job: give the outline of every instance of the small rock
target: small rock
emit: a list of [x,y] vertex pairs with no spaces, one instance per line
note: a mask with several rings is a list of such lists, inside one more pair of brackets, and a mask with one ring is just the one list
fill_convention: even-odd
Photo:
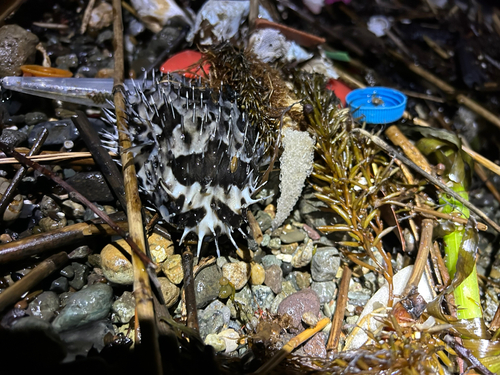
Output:
[[253,285],[260,285],[264,283],[265,277],[265,271],[263,266],[257,263],[253,263],[251,264],[251,268],[250,283]]
[[165,261],[169,256],[173,255],[174,251],[174,246],[172,241],[160,235],[154,233],[148,237],[148,242],[152,258],[154,263],[159,264]]
[[348,294],[349,302],[354,305],[364,307],[371,297],[371,294],[369,290],[364,289],[360,291],[349,291]]
[[252,285],[251,288],[253,296],[254,296],[259,307],[264,310],[269,310],[274,299],[274,294],[270,287],[261,285]]
[[83,245],[78,247],[72,251],[69,255],[70,259],[87,259],[91,255],[92,251],[87,245]]
[[9,129],[3,129],[2,133],[0,136],[0,141],[12,147],[16,147],[27,139],[27,135],[23,132],[17,130]]
[[182,266],[181,261],[181,255],[179,254],[169,255],[165,262],[162,263],[161,267],[164,273],[172,283],[176,284],[180,284],[183,280],[184,275]]
[[269,216],[269,213],[262,211],[258,211],[255,217],[263,233],[264,232],[272,227],[272,218],[270,214]]
[[292,271],[293,270],[293,266],[292,264],[287,262],[283,262],[281,265],[281,268],[283,273],[283,277],[285,277],[289,275]]
[[51,283],[50,290],[58,294],[69,291],[69,283],[67,278],[63,277],[59,277]]
[[108,3],[102,2],[92,10],[88,26],[91,28],[98,30],[110,26],[113,20],[113,7]]
[[75,274],[74,269],[72,265],[67,265],[69,266],[64,267],[60,272],[61,275],[69,279],[71,279],[73,278]]
[[169,308],[173,306],[177,301],[179,297],[180,293],[180,289],[167,278],[165,277],[158,277],[158,279],[165,302],[166,307]]
[[116,242],[106,245],[101,252],[101,264],[104,275],[111,282],[123,285],[131,285],[133,282],[133,269],[131,261],[123,255],[122,251],[126,251],[129,255],[131,252],[129,245],[123,239]]
[[275,250],[280,250],[281,246],[281,242],[280,238],[271,238],[269,242],[269,243],[268,247]]
[[46,114],[42,112],[30,112],[25,115],[25,121],[27,125],[35,125],[41,122],[46,122],[48,119]]
[[306,224],[304,224],[302,228],[307,233],[308,237],[314,241],[318,241],[321,237],[319,233],[315,230]]
[[83,218],[85,211],[85,207],[82,205],[71,200],[66,200],[62,202],[63,210],[67,217],[71,219],[76,219]]
[[313,327],[318,323],[319,319],[317,315],[315,315],[309,311],[306,311],[302,316],[302,322],[306,324],[308,326]]
[[113,202],[115,199],[104,178],[101,172],[79,172],[74,176],[66,180],[68,184],[77,189],[84,196],[89,200],[93,202]]
[[338,251],[335,247],[326,247],[324,248],[318,248],[316,252],[312,258],[311,267],[311,273],[313,281],[332,281],[335,277],[340,266],[340,255]]
[[315,315],[318,315],[320,310],[320,301],[317,295],[313,290],[309,289],[305,289],[298,292],[292,294],[284,299],[280,304],[278,308],[278,314],[287,314],[291,316],[292,320],[293,326],[300,329],[300,326],[303,314],[308,311]]
[[89,270],[88,266],[73,261],[72,266],[74,270],[74,277],[73,279],[69,281],[69,285],[74,288],[74,289],[79,290],[86,284]]
[[204,340],[205,345],[209,345],[213,347],[216,353],[217,352],[221,352],[225,350],[226,348],[226,342],[223,338],[218,336],[217,334],[213,334],[211,333],[206,336]]
[[286,254],[294,254],[297,249],[299,244],[296,242],[288,244],[286,244],[281,246],[280,251],[281,253]]
[[284,262],[291,263],[293,258],[294,257],[290,254],[280,254],[282,253],[276,255],[276,257],[280,260]]
[[281,242],[287,244],[297,242],[301,242],[305,239],[306,235],[303,231],[297,229],[294,229],[290,230],[285,230],[280,234],[280,238]]
[[230,328],[222,331],[217,335],[222,338],[225,342],[225,353],[230,353],[236,350],[238,346],[238,342],[240,338],[240,335],[234,329]]
[[297,287],[298,285],[299,290],[301,290],[309,287],[311,283],[311,275],[307,272],[301,272],[297,271],[295,272]]
[[300,268],[304,267],[310,263],[313,256],[314,246],[312,240],[309,240],[306,244],[299,246],[297,250],[293,255],[291,263],[294,268]]
[[219,279],[221,278],[222,274],[217,267],[218,266],[214,264],[201,270],[195,278],[195,292],[197,304],[197,308],[202,308],[212,301],[217,298],[219,293],[220,287]]
[[35,58],[36,50],[36,46],[39,41],[38,37],[34,34],[25,30],[21,27],[13,24],[14,25],[5,25],[0,28],[0,77],[11,76],[17,76],[22,74],[20,67],[23,65],[33,63]]
[[282,288],[283,275],[280,267],[276,265],[272,265],[265,270],[265,285],[266,285],[271,288],[271,289],[275,294],[279,294],[281,292]]
[[325,346],[326,336],[324,332],[317,332],[304,346],[304,351],[307,355],[311,357],[322,358],[326,358],[327,355],[327,351]]
[[73,68],[78,67],[78,59],[77,55],[73,53],[73,54],[66,55],[57,57],[55,62],[58,68],[68,70],[69,68]]
[[[318,296],[320,300],[321,305],[322,304],[330,302],[333,298],[335,293],[336,287],[336,286],[335,282],[331,281],[319,282],[314,282],[314,280],[311,284],[311,289],[315,291]],[[368,301],[367,299],[366,302]]]
[[247,323],[254,316],[254,312],[258,309],[254,299],[252,292],[249,286],[247,284],[243,289],[235,294],[234,300],[234,304],[237,305],[239,304],[239,310],[240,319],[243,323]]
[[[71,119],[62,119],[64,120],[42,122],[35,125],[31,131],[28,136],[28,143],[31,148],[35,141],[39,136],[43,129],[47,129],[49,132],[47,139],[44,143],[44,145],[63,145],[65,141],[70,140],[74,142],[78,139],[79,135],[78,131],[73,123]],[[77,185],[74,187],[79,188]]]
[[49,321],[53,319],[55,315],[55,311],[59,308],[59,298],[57,294],[52,291],[46,291],[37,296],[33,301],[29,303],[29,310],[32,316],[37,317],[46,321]]
[[135,314],[135,300],[133,295],[130,291],[126,291],[112,304],[112,311],[117,315],[115,315],[120,323],[128,323],[132,318]]
[[49,217],[45,217],[40,220],[38,224],[40,227],[44,232],[48,232],[65,227],[67,224],[67,220],[64,216],[59,220],[56,221]]
[[274,264],[281,266],[282,262],[281,260],[277,259],[275,255],[265,255],[262,259],[261,261],[265,269],[266,268],[267,268]]
[[59,295],[59,298],[61,307],[65,307],[69,299],[74,293],[69,291],[68,292],[64,292]]
[[227,327],[230,320],[230,312],[229,308],[219,301],[215,300],[203,310],[198,312],[200,332],[200,336],[204,338],[211,333],[216,334],[222,331],[223,328]]
[[249,264],[244,262],[238,262],[234,263],[229,263],[225,264],[222,268],[222,272],[223,276],[227,278],[234,286],[236,290],[242,289],[246,284],[250,276],[250,272],[251,272]]
[[106,284],[94,284],[71,295],[66,305],[52,323],[56,331],[63,331],[82,326],[88,323],[105,318],[108,314],[112,306],[113,292],[112,288]]

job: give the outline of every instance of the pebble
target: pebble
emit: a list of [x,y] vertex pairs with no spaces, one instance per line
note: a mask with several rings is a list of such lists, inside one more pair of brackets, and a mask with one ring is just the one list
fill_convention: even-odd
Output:
[[222,267],[222,272],[223,276],[227,278],[234,286],[236,290],[242,289],[246,284],[250,276],[251,268],[249,264],[245,262],[228,263]]
[[[320,300],[321,305],[322,304],[330,302],[333,298],[335,293],[336,287],[336,286],[335,282],[331,281],[317,282],[313,281],[311,284],[311,289],[315,291],[318,296]],[[366,302],[368,301],[367,299]]]
[[231,328],[229,328],[222,331],[218,334],[218,337],[222,338],[225,342],[225,353],[230,353],[234,351],[239,347],[238,342],[240,338],[240,336],[237,331]]
[[59,295],[60,305],[61,307],[65,307],[69,299],[74,293],[74,292],[69,291],[67,292],[62,293]]
[[67,292],[69,289],[69,283],[67,278],[63,277],[59,277],[51,283],[50,290],[56,293],[60,293]]
[[36,297],[33,301],[29,303],[29,310],[31,315],[39,318],[46,321],[51,321],[55,317],[55,313],[59,306],[59,297],[55,292],[51,291],[45,291]]
[[196,275],[195,280],[195,285],[194,285],[197,304],[197,308],[201,308],[205,307],[209,303],[218,297],[219,293],[220,285],[219,281],[222,275],[216,264],[214,264],[203,269]]
[[261,247],[267,247],[269,246],[269,242],[271,238],[270,235],[266,233],[267,234],[263,234],[263,236],[262,240],[260,244]]
[[216,334],[222,331],[229,323],[231,314],[229,308],[221,302],[217,300],[215,300],[204,309],[198,312],[199,321],[200,335],[203,339],[210,333]]
[[292,264],[287,262],[283,262],[281,265],[281,267],[283,274],[284,277],[288,276],[291,272],[292,272],[293,268]]
[[310,289],[304,289],[288,296],[281,302],[278,308],[278,314],[287,314],[291,316],[293,326],[300,329],[303,314],[308,311],[315,315],[318,315],[320,311],[320,301],[316,293]]
[[60,56],[56,58],[55,62],[58,68],[61,69],[69,70],[69,68],[73,68],[78,67],[78,58],[76,54],[70,54],[68,55]]
[[119,241],[106,245],[101,252],[101,265],[105,277],[111,282],[122,285],[131,285],[133,282],[133,269],[132,264],[122,253],[121,249],[125,250],[128,254],[132,254],[129,246],[124,239],[119,240]]
[[269,242],[269,243],[268,247],[275,250],[280,250],[281,246],[281,242],[280,238],[271,238]]
[[265,269],[265,285],[269,287],[275,294],[279,294],[282,290],[283,273],[282,272],[281,268],[277,265],[273,265]]
[[152,258],[154,263],[159,264],[165,261],[169,256],[173,255],[174,251],[174,246],[172,241],[158,234],[154,233],[148,237],[148,242]]
[[332,281],[335,277],[340,266],[340,255],[338,251],[335,247],[326,247],[324,248],[318,248],[316,252],[312,258],[311,267],[311,275],[313,280],[318,282],[325,281]]
[[60,274],[65,277],[69,279],[71,279],[73,278],[75,274],[74,269],[72,265],[66,265],[61,271],[60,269]]
[[161,267],[164,273],[171,282],[175,284],[180,284],[183,280],[184,275],[181,260],[181,254],[174,254],[169,256],[162,264]]
[[165,302],[166,307],[169,308],[173,306],[177,301],[179,297],[180,293],[180,289],[167,278],[165,277],[158,277],[158,279]]
[[363,289],[364,290],[356,291],[349,291],[348,293],[348,297],[351,304],[358,306],[364,307],[366,304],[370,299],[372,295],[369,290]]
[[294,242],[294,243],[282,245],[280,249],[280,252],[284,254],[294,254],[298,247],[298,242]]
[[263,266],[257,263],[251,263],[251,267],[250,282],[253,285],[260,285],[264,283],[265,277],[265,271]]
[[52,145],[63,145],[65,141],[69,140],[74,141],[78,140],[79,135],[78,131],[73,123],[71,119],[64,119],[62,120],[41,122],[34,126],[28,136],[28,143],[30,147],[31,147],[39,136],[43,129],[47,129],[49,132],[47,139],[43,144],[47,146]]
[[2,133],[0,136],[0,141],[12,147],[16,147],[27,139],[27,135],[23,132],[17,130],[9,129],[3,129]]
[[[16,194],[7,207],[4,212],[3,217],[3,221],[9,222],[18,219],[21,215],[23,209],[24,203],[23,196],[20,194]],[[0,199],[2,198],[4,193],[6,192],[10,185],[11,181],[4,178],[0,176]]]
[[226,348],[226,341],[221,337],[219,335],[210,333],[205,337],[204,341],[205,345],[209,345],[213,347],[215,351],[216,352],[221,352],[225,350]]
[[135,301],[134,297],[132,293],[128,291],[124,291],[122,295],[114,302],[112,306],[112,310],[115,314],[115,318],[118,322],[123,323],[129,323],[132,318],[135,314]]
[[265,269],[266,268],[267,268],[274,264],[280,266],[281,266],[282,262],[282,261],[278,259],[275,255],[265,255],[262,259],[261,261]]
[[307,288],[311,285],[311,276],[309,272],[301,272],[297,271],[295,272],[296,282],[299,289],[300,290]]
[[108,284],[94,284],[71,295],[67,301],[66,305],[52,323],[56,331],[63,331],[82,326],[88,323],[102,319],[106,317],[111,309],[113,297],[113,290]]
[[67,220],[64,216],[59,220],[53,220],[53,219],[49,217],[45,217],[40,220],[38,224],[40,227],[44,232],[48,232],[65,227],[67,224]]
[[67,183],[78,190],[84,197],[93,202],[97,202],[101,203],[114,202],[115,198],[103,176],[101,172],[92,171],[90,172],[80,172],[66,180]]
[[219,268],[222,269],[223,265],[229,262],[229,261],[226,256],[221,256],[217,258],[216,263]]
[[69,281],[69,285],[74,288],[74,289],[79,290],[86,284],[89,271],[89,267],[83,264],[78,263],[73,261],[72,266],[74,270],[74,277],[73,279]]
[[308,326],[311,327],[313,327],[317,324],[319,320],[318,316],[309,311],[306,311],[302,316],[302,322]]
[[264,310],[269,310],[274,299],[275,295],[270,287],[261,285],[252,285],[251,288],[252,293],[256,300],[257,305]]
[[280,235],[280,239],[282,243],[288,244],[296,242],[301,242],[305,240],[306,235],[303,231],[296,229],[293,229],[289,230],[284,230]]
[[34,34],[25,30],[21,27],[13,24],[14,25],[5,25],[0,28],[0,77],[9,76],[18,76],[22,74],[20,67],[23,65],[33,63],[35,59],[36,47],[39,41],[38,37]]
[[80,246],[73,250],[69,255],[70,259],[88,259],[88,256],[92,255],[92,250],[86,245],[82,245],[84,246]]
[[235,305],[239,304],[240,321],[246,323],[251,320],[254,316],[254,312],[258,309],[254,299],[252,292],[249,286],[247,284],[243,289],[235,294],[234,301]]
[[276,257],[284,262],[291,263],[292,261],[293,256],[290,254],[277,254]]
[[310,263],[313,256],[314,246],[312,240],[308,240],[307,244],[300,245],[297,250],[293,255],[291,263],[294,268],[300,268],[304,267]]
[[25,115],[25,121],[27,125],[35,125],[41,122],[46,122],[48,119],[46,114],[42,112],[30,112]]
[[326,334],[323,332],[317,332],[304,346],[304,352],[309,356],[315,358],[326,358],[327,352],[325,344],[326,338]]
[[62,208],[68,218],[75,219],[83,218],[85,211],[85,207],[82,205],[78,203],[71,200],[66,200],[62,202]]
[[255,217],[255,218],[259,225],[262,231],[263,232],[264,232],[272,227],[272,218],[270,214],[264,211],[258,211]]

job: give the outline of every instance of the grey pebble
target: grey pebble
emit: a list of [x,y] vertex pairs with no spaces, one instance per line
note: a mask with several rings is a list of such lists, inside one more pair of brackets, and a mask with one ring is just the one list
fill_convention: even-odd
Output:
[[222,275],[221,271],[218,268],[215,264],[201,270],[195,278],[195,285],[194,285],[197,304],[197,308],[201,308],[205,307],[209,303],[218,297],[219,291],[221,286],[219,282]]
[[33,301],[29,303],[29,310],[32,316],[37,317],[41,319],[46,321],[50,321],[54,318],[56,310],[59,308],[59,297],[55,292],[51,291],[45,291],[36,297]]
[[321,305],[322,304],[330,302],[333,298],[335,293],[336,287],[336,286],[335,282],[331,281],[317,282],[313,281],[311,284],[311,289],[315,291],[318,296],[320,300]]
[[132,293],[128,291],[126,291],[113,303],[112,310],[115,314],[116,312],[116,317],[120,323],[128,323],[135,314],[135,299]]
[[264,309],[269,310],[274,299],[275,294],[273,292],[270,287],[265,286],[261,285],[252,285],[251,288],[252,293],[255,298],[258,305],[261,309]]
[[89,271],[89,267],[85,265],[76,262],[72,262],[72,266],[74,270],[74,275],[73,279],[69,281],[69,285],[74,288],[74,289],[79,290],[86,284]]
[[280,234],[280,238],[281,242],[287,244],[297,242],[301,242],[305,239],[306,235],[304,232],[298,229],[294,229],[290,231],[284,231]]
[[101,203],[108,202],[113,202],[115,199],[101,172],[80,172],[65,181],[73,187],[77,188],[80,193],[92,202],[97,202]]
[[263,233],[264,232],[272,227],[272,219],[270,215],[267,212],[263,211],[258,211],[256,215],[255,214],[255,218],[259,224],[260,227]]
[[55,280],[51,283],[50,290],[58,294],[69,291],[69,284],[68,279],[62,276]]
[[364,290],[360,291],[353,291],[348,293],[349,302],[354,305],[364,307],[368,301],[371,297],[371,294],[369,290]]
[[340,255],[338,251],[335,247],[328,247],[324,248],[318,248],[312,258],[311,265],[311,275],[313,280],[318,282],[323,281],[332,281],[335,277],[340,266]]
[[327,352],[325,344],[326,338],[326,334],[323,332],[317,332],[304,346],[304,351],[308,356],[316,358],[326,358]]
[[281,242],[280,238],[271,238],[269,242],[269,243],[268,247],[275,250],[280,250],[281,246]]
[[9,129],[3,129],[2,133],[0,136],[0,141],[12,147],[16,147],[21,143],[27,139],[27,135],[23,132],[17,130]]
[[280,293],[282,289],[283,273],[281,269],[282,268],[275,264],[268,267],[265,270],[265,280],[264,282],[266,286],[270,287],[272,291],[276,294]]
[[230,318],[230,312],[229,308],[219,301],[215,300],[203,310],[198,312],[200,335],[203,339],[210,333],[214,334],[218,333],[229,324]]
[[284,262],[281,265],[281,267],[283,274],[284,277],[288,276],[293,269],[293,267],[292,263]]
[[49,121],[41,122],[34,126],[28,136],[28,143],[31,148],[35,141],[39,136],[43,129],[47,129],[49,132],[47,139],[44,144],[45,146],[54,145],[61,145],[68,140],[75,141],[78,139],[79,135],[78,131],[73,123],[71,119],[62,119],[64,120],[53,121]]
[[113,292],[112,288],[106,284],[94,284],[71,295],[68,300],[66,306],[62,309],[60,313],[52,323],[56,331],[63,331],[82,326],[88,323],[105,318],[108,314],[112,306]]
[[42,112],[30,112],[25,115],[25,121],[27,125],[35,125],[41,122],[47,121],[48,119],[46,114]]
[[272,265],[276,265],[281,266],[282,262],[280,259],[279,259],[274,255],[266,255],[262,258],[261,262],[265,269],[271,266]]
[[0,77],[21,75],[22,72],[20,68],[23,65],[33,63],[35,59],[36,47],[39,41],[38,37],[34,34],[17,25],[5,25],[0,28]]
[[73,265],[69,265],[65,267],[60,271],[60,273],[61,275],[69,279],[73,278],[75,274],[74,269],[72,266]]

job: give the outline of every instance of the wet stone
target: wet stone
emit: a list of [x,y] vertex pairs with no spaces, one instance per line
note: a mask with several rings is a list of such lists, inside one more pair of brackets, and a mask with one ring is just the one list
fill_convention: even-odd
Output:
[[282,271],[280,267],[276,265],[273,265],[265,269],[265,285],[266,285],[271,288],[271,289],[275,294],[279,294],[281,292],[282,288],[283,275]]
[[244,262],[237,262],[235,263],[229,263],[225,264],[222,268],[222,272],[223,276],[227,278],[234,286],[236,290],[242,289],[246,284],[250,276],[251,270],[249,264]]
[[59,277],[51,283],[50,290],[56,293],[60,293],[67,292],[69,289],[69,283],[67,278],[63,277]]
[[91,255],[92,250],[86,245],[84,245],[79,247],[78,247],[71,252],[69,256],[70,256],[71,259],[87,259],[88,256]]
[[280,238],[271,238],[269,242],[269,243],[268,247],[275,250],[280,250],[281,246],[281,242]]
[[69,299],[74,293],[69,291],[67,292],[61,293],[59,296],[60,305],[61,307],[65,307]]
[[311,285],[311,275],[307,272],[301,272],[297,271],[295,272],[296,282],[299,289],[300,290],[307,288]]
[[0,142],[2,142],[12,147],[16,147],[27,139],[27,135],[23,132],[17,130],[9,129],[4,129],[1,134],[0,137]]
[[123,323],[128,323],[132,318],[135,314],[135,300],[133,295],[130,291],[126,291],[112,304],[112,310],[115,314],[115,318],[118,322]]
[[237,331],[231,328],[222,331],[217,335],[222,338],[223,338],[225,342],[226,348],[225,352],[230,353],[234,351],[239,347],[238,343],[240,336]]
[[274,299],[274,294],[270,287],[265,286],[261,285],[252,285],[251,288],[253,295],[256,299],[256,301],[258,305],[261,309],[264,309],[269,310]]
[[115,199],[104,178],[101,172],[81,172],[65,181],[73,187],[77,189],[84,196],[89,200],[93,202],[113,202]]
[[260,285],[264,283],[265,277],[265,271],[263,266],[257,263],[253,263],[251,264],[251,268],[250,283],[253,285]]
[[284,254],[294,254],[297,249],[299,244],[296,242],[293,243],[282,245],[280,251]]
[[67,301],[66,306],[62,309],[60,313],[52,323],[56,331],[64,331],[82,326],[88,323],[102,319],[106,317],[111,309],[113,297],[113,290],[108,284],[94,284],[71,295]]
[[318,315],[320,310],[320,301],[317,295],[313,290],[309,289],[304,289],[304,290],[294,293],[285,298],[280,304],[278,308],[278,314],[284,314],[286,313],[291,316],[293,326],[300,329],[301,325],[302,315],[306,312],[310,312],[313,314]]
[[316,252],[312,258],[311,267],[311,273],[313,281],[332,281],[335,277],[340,266],[340,255],[337,249],[333,247],[328,247],[326,248],[318,248]]
[[314,245],[312,240],[308,240],[307,244],[300,245],[297,250],[293,255],[291,263],[294,268],[300,268],[304,267],[310,263],[313,256]]
[[201,270],[195,278],[195,286],[194,286],[197,304],[197,308],[202,308],[212,301],[217,297],[219,293],[220,287],[219,279],[221,278],[222,274],[217,267],[218,266],[214,264]]
[[165,303],[166,307],[169,308],[173,306],[177,301],[179,297],[180,293],[180,289],[178,287],[165,277],[158,277],[158,278]]
[[261,261],[265,269],[271,266],[272,265],[276,265],[281,266],[282,262],[281,260],[277,259],[275,255],[265,255],[262,259],[262,261]]
[[43,129],[47,129],[49,132],[47,139],[44,143],[45,146],[54,145],[63,145],[65,141],[69,140],[74,141],[78,140],[79,135],[78,131],[74,125],[71,119],[62,119],[64,120],[42,122],[35,125],[31,131],[28,136],[28,143],[31,148],[35,141],[39,136]]
[[205,345],[209,345],[213,347],[215,351],[216,352],[221,352],[225,350],[226,348],[226,343],[224,339],[216,334],[208,334],[204,340]]
[[311,289],[315,291],[318,296],[320,300],[321,305],[322,304],[330,302],[333,298],[335,293],[336,288],[336,284],[332,281],[318,282],[313,281],[311,284]]
[[83,217],[85,213],[85,207],[82,205],[71,200],[65,200],[62,204],[62,208],[67,217],[71,219],[76,219],[83,218]]
[[164,262],[166,259],[174,253],[174,246],[172,241],[160,235],[154,233],[148,237],[148,242],[150,249],[151,254],[153,261],[157,264]]
[[59,220],[53,220],[53,219],[49,217],[45,217],[40,220],[38,224],[40,227],[44,232],[48,232],[65,227],[67,224],[67,220],[64,216]]
[[282,243],[288,244],[296,242],[301,242],[305,239],[306,235],[303,231],[296,229],[292,229],[294,230],[287,231],[283,231],[280,235],[280,239]]
[[257,309],[258,306],[256,304],[250,287],[247,284],[242,290],[236,293],[234,299],[234,303],[239,303],[241,308],[240,313],[240,320],[244,323],[248,322],[254,315],[254,313]]
[[272,219],[270,215],[266,212],[262,211],[258,211],[255,217],[263,233],[264,232],[272,227]]
[[79,290],[86,284],[89,271],[89,267],[85,265],[73,261],[72,266],[74,270],[74,277],[73,279],[69,281],[69,285],[74,288],[74,289]]
[[308,356],[318,358],[326,358],[327,352],[325,345],[326,338],[326,334],[323,332],[317,332],[304,346],[304,351]]
[[47,291],[42,293],[33,300],[29,305],[29,311],[32,316],[37,317],[43,320],[47,321],[51,321],[55,316],[55,312],[59,307],[59,297],[55,292],[51,291]]
[[38,37],[34,34],[25,30],[21,27],[17,25],[5,25],[0,28],[0,77],[21,75],[22,72],[20,68],[23,65],[33,63],[35,58],[36,50],[36,46],[39,41]]
[[164,273],[171,282],[175,284],[180,284],[183,280],[184,275],[182,266],[181,261],[181,254],[175,254],[169,256],[166,260],[161,266]]
[[228,324],[230,320],[230,312],[229,308],[219,301],[215,300],[203,310],[198,312],[199,323],[200,331],[200,337],[205,338],[209,333],[216,334],[222,331]]
[[61,275],[69,279],[71,279],[73,278],[75,274],[74,269],[72,265],[67,265],[69,266],[65,266],[60,272]]
[[133,282],[133,269],[131,261],[122,253],[122,251],[129,254],[132,252],[125,240],[120,240],[114,243],[106,245],[101,252],[101,263],[104,276],[111,282],[123,285],[131,285]]
[[293,265],[292,264],[287,262],[283,262],[281,265],[281,267],[283,274],[284,277],[288,276],[293,269]]
[[25,115],[25,121],[27,125],[35,125],[41,122],[46,122],[48,119],[46,114],[42,112],[30,112]]

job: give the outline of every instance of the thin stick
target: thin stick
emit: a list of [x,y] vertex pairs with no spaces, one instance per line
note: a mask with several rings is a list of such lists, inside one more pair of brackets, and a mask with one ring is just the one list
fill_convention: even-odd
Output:
[[401,296],[406,297],[413,291],[417,289],[425,267],[430,249],[432,246],[432,237],[434,222],[430,219],[424,219],[422,222],[422,227],[420,244],[415,263],[413,268],[412,273],[404,290]]
[[[21,260],[37,254],[52,251],[59,248],[80,243],[82,243],[86,237],[97,235],[112,235],[116,234],[115,229],[106,224],[97,224],[80,223],[72,225],[49,232],[37,234],[15,241],[0,245],[0,264],[7,264],[7,263]],[[128,228],[128,222],[115,222],[125,232]]]
[[182,253],[182,265],[184,273],[184,280],[185,302],[186,307],[187,311],[187,327],[195,330],[199,333],[199,326],[197,314],[197,307],[195,291],[194,286],[193,263],[193,254],[189,246],[186,246],[186,250]]
[[475,112],[490,122],[500,128],[500,117],[496,114],[489,111],[475,101],[459,93],[456,98],[459,103],[463,104],[473,111]]
[[130,245],[134,254],[138,254],[147,266],[156,269],[157,267],[144,253],[141,253],[135,242],[112,220],[104,212],[100,210],[92,203],[69,184],[55,175],[53,172],[45,168],[39,164],[32,161],[17,152],[9,146],[0,141],[0,149],[4,152],[13,156],[20,162],[38,171],[51,179],[71,194],[82,203],[89,208],[105,222],[114,229],[117,234],[124,238],[126,242]]
[[305,330],[293,338],[286,344],[270,359],[253,374],[263,375],[269,373],[273,369],[290,353],[297,347],[304,342],[310,338],[315,334],[323,329],[331,321],[325,317],[318,322],[315,327],[309,328]]
[[[15,175],[12,179],[10,184],[4,192],[0,202],[0,222],[2,222],[4,213],[15,193],[23,177],[24,177],[28,170],[25,166],[21,166],[17,171]],[[39,135],[30,151],[28,155],[31,156],[40,152],[41,148],[47,137],[49,133],[47,129],[42,129],[42,131]]]
[[[129,150],[132,145],[128,135],[128,131],[126,123],[125,102],[123,94],[124,61],[122,11],[120,0],[112,0],[114,19],[113,27],[114,35],[114,102],[117,126],[119,135],[119,141],[125,188],[126,205],[130,236],[138,246],[138,252],[132,253],[132,260],[134,275],[134,294],[136,305],[136,317],[138,321],[140,331],[136,330],[136,342],[141,344],[136,347],[144,357],[143,363],[145,368],[141,369],[146,373],[155,374],[163,374],[162,368],[161,355],[159,350],[158,333],[154,311],[153,298],[149,276],[145,266],[147,264],[146,247],[142,214],[142,206],[138,191],[138,185],[136,175],[136,171],[132,154]],[[137,337],[140,332],[141,337]]]
[[[27,156],[28,159],[37,162],[45,164],[55,161],[61,161],[73,159],[84,159],[79,162],[85,164],[94,164],[91,153],[89,152],[50,152],[44,151],[39,155]],[[7,164],[15,164],[19,163],[15,158],[7,157],[0,157],[0,165]],[[23,152],[18,150],[22,150],[25,148],[20,148],[15,150],[23,154]],[[90,163],[88,162],[90,158]]]
[[8,288],[0,294],[0,312],[20,299],[22,295],[28,291],[56,270],[60,269],[69,259],[66,252],[60,252],[60,253],[53,255],[42,262],[34,268],[31,272]]
[[329,351],[337,352],[340,339],[340,335],[342,326],[344,319],[345,311],[348,299],[348,293],[349,285],[352,273],[351,269],[347,265],[343,265],[343,270],[341,282],[339,287],[339,291],[336,303],[336,307],[334,315],[332,320],[332,324],[329,337],[326,348]]
[[400,160],[415,171],[419,173],[436,186],[444,191],[444,192],[458,201],[468,208],[496,230],[496,231],[500,233],[500,226],[492,220],[474,205],[449,188],[442,182],[433,176],[424,171],[409,159],[399,153],[385,142],[379,138],[362,129],[357,128],[351,131],[359,132],[371,140],[390,155]]
[[463,144],[462,149],[476,161],[492,172],[498,175],[500,175],[500,166],[499,166],[483,156],[477,153],[468,147],[464,146]]

